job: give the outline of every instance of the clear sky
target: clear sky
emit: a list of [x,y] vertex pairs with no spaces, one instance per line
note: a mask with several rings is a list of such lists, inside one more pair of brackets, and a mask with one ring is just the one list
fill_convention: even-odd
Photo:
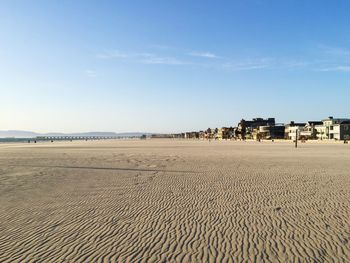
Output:
[[126,131],[170,132],[204,129],[208,127],[233,126],[242,118],[263,117],[275,117],[278,122],[317,120],[332,115],[336,117],[350,117],[350,1],[289,0],[191,1],[187,0],[167,1],[162,0],[126,1],[34,1],[1,0],[0,5],[0,130],[17,129],[41,132]]

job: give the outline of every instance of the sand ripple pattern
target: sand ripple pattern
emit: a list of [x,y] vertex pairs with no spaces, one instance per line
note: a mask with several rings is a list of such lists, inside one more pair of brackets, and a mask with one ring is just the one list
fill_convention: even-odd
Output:
[[305,144],[296,150],[288,143],[194,142],[156,140],[152,141],[106,142],[79,142],[4,148],[0,149],[0,262],[350,262],[350,147],[345,145]]

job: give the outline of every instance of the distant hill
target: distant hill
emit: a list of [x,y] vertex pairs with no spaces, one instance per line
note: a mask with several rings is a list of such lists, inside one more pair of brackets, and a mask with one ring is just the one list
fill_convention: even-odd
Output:
[[7,137],[16,138],[31,138],[41,135],[39,134],[34,132],[28,131],[13,130],[10,130],[6,131],[0,131],[0,138],[9,138]]
[[29,131],[13,130],[9,130],[5,131],[0,131],[0,138],[34,138],[38,136],[108,136],[129,137],[137,137],[142,135],[144,134],[149,135],[152,133],[132,132],[117,133],[113,132],[96,132],[74,133],[38,133]]

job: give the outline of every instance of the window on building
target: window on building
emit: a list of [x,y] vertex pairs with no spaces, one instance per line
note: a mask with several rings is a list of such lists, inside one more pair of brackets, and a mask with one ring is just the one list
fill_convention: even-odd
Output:
[[330,126],[330,130],[333,130],[335,128],[332,126]]

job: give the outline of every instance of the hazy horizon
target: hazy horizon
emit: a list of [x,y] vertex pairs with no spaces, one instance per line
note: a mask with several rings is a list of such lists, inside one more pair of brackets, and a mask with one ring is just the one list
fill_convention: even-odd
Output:
[[250,119],[256,117],[275,117],[277,122],[320,120],[329,116],[340,117],[350,117],[348,108],[350,67],[350,17],[348,13],[350,2],[346,1],[261,1],[224,1],[219,4],[209,1],[151,1],[139,1],[136,5],[129,2],[59,1],[6,1],[0,1],[0,130],[23,130],[41,133],[52,132],[62,132],[66,133],[94,131],[163,133],[202,130],[208,127],[235,126],[241,118]]
[[[61,132],[55,131],[41,131],[39,132],[35,130],[20,130],[14,129],[0,130],[0,134],[2,132],[28,132],[40,134],[60,134],[58,133],[67,134],[100,133],[114,133],[118,134],[139,133],[145,133],[149,134],[154,133],[177,133],[196,131],[203,131],[209,128],[233,127],[234,127],[238,126],[239,122],[238,120],[236,123],[226,125],[212,126],[203,127],[199,129],[195,130],[193,129],[178,131],[155,132],[151,131],[123,131],[101,130],[96,130],[74,131]],[[349,119],[349,117],[335,116],[331,116],[332,115],[319,119],[315,119],[303,120],[295,121],[294,119],[286,122],[281,122],[277,120],[275,120],[277,125],[278,124],[287,124],[293,121],[293,122],[300,123],[305,123],[309,121],[321,121],[326,118],[331,117],[342,119]],[[267,117],[256,116],[252,118],[262,118],[266,119],[269,117]],[[241,120],[242,119],[249,120],[251,119],[243,118],[245,117],[239,119]]]

